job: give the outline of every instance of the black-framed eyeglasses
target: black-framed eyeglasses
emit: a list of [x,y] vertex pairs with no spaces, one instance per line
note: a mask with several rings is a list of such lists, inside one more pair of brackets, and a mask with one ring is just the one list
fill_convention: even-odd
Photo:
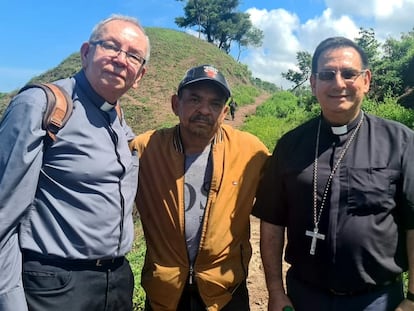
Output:
[[137,54],[125,51],[110,41],[99,40],[97,41],[91,41],[90,44],[94,45],[98,45],[102,48],[106,55],[113,57],[117,56],[122,52],[125,54],[127,62],[132,65],[138,67],[142,66],[145,64],[146,60],[145,58]]
[[339,72],[341,77],[345,83],[354,83],[358,77],[366,72],[366,70],[358,71],[359,70],[349,69],[346,69],[342,70],[338,70],[340,71],[333,70],[329,70],[317,72],[316,75],[317,78],[322,81],[333,81],[335,78],[337,73]]

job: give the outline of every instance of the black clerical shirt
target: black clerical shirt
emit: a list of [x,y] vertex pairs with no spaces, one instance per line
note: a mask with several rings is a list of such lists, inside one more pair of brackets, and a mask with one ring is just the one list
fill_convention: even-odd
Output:
[[[334,175],[320,219],[319,232],[325,236],[325,240],[317,239],[315,255],[310,254],[311,237],[304,233],[314,231],[313,183],[316,137],[320,117],[313,119],[284,135],[279,141],[272,156],[271,163],[259,189],[256,203],[253,210],[254,215],[269,223],[287,227],[288,241],[286,252],[286,259],[292,266],[292,273],[296,278],[322,288],[331,288],[341,291],[354,291],[366,288],[370,284],[383,284],[393,279],[407,268],[407,257],[405,244],[405,230],[414,228],[414,132],[401,124],[365,114],[363,122]],[[346,134],[337,135],[332,132],[331,126],[322,119],[318,152],[317,183],[318,214],[328,177],[340,154],[359,121],[360,116],[349,125]]]

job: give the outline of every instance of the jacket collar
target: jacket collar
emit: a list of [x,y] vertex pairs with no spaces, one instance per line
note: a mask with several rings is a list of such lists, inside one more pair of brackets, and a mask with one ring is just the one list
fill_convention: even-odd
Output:
[[[180,129],[179,125],[176,125],[174,131],[173,139],[173,143],[174,147],[177,152],[184,153],[184,147],[182,142],[180,133]],[[223,141],[223,136],[224,138],[223,132],[223,128],[220,126],[213,139],[212,144],[213,145],[220,143]]]

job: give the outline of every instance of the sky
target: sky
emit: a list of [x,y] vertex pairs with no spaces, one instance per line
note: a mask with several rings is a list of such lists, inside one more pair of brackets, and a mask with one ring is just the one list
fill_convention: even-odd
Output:
[[[0,50],[0,92],[8,92],[20,88],[33,77],[57,66],[72,53],[78,52],[82,43],[87,41],[93,27],[96,23],[114,13],[129,15],[138,18],[144,27],[160,27],[192,32],[190,29],[178,28],[174,21],[176,17],[183,16],[185,1],[169,0],[72,0],[68,1],[50,0],[37,1],[31,0],[6,0],[2,2],[0,13],[0,38],[2,43]],[[249,13],[253,25],[264,32],[263,45],[259,48],[250,48],[241,52],[240,61],[248,66],[253,76],[275,84],[286,89],[291,85],[280,74],[296,67],[296,52],[305,51],[312,53],[318,43],[327,37],[340,35],[353,39],[358,36],[360,26],[366,29],[373,28],[377,39],[381,42],[388,38],[399,39],[401,35],[414,29],[414,21],[411,14],[414,10],[414,0],[294,0],[240,0],[238,11]],[[231,53],[236,59],[239,50],[234,47]]]

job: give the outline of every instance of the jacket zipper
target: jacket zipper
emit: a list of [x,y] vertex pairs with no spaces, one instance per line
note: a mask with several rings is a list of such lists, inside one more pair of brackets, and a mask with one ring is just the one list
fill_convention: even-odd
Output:
[[194,280],[194,270],[193,265],[190,265],[189,270],[189,275],[188,284],[191,285],[193,284]]

